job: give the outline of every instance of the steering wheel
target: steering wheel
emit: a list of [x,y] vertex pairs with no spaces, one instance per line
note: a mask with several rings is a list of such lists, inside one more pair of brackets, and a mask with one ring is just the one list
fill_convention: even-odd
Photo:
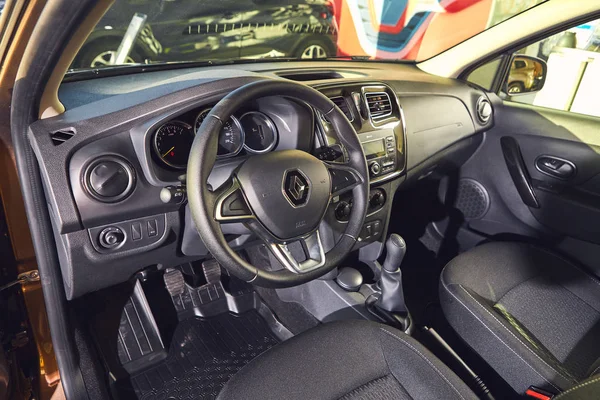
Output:
[[[193,220],[205,245],[214,258],[233,275],[245,281],[264,287],[277,288],[295,286],[320,277],[335,268],[352,249],[358,238],[364,222],[368,200],[368,171],[364,153],[355,130],[339,108],[321,93],[305,85],[281,80],[262,80],[247,84],[228,94],[208,113],[193,142],[187,168],[187,182],[188,200]],[[289,97],[304,101],[325,115],[332,124],[348,154],[347,163],[326,163],[306,152],[295,150],[285,150],[251,156],[236,169],[225,183],[215,190],[211,190],[207,182],[216,160],[219,135],[223,125],[242,105],[261,97],[274,95]],[[243,259],[230,248],[220,228],[220,224],[242,222],[260,238],[285,268],[275,271],[269,271],[255,267]],[[345,231],[333,248],[326,253],[318,230],[332,198],[352,190],[353,205]],[[300,242],[304,257],[287,247],[294,242]]]

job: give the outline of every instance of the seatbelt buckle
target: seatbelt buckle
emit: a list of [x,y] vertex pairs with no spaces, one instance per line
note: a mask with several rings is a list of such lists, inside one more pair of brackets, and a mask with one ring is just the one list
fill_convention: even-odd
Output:
[[527,397],[540,400],[551,400],[554,396],[555,395],[551,393],[538,388],[533,386],[531,386],[526,390],[525,394]]

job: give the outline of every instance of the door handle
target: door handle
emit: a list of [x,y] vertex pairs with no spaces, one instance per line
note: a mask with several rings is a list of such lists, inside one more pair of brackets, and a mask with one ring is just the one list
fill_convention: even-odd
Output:
[[565,180],[571,179],[575,175],[576,171],[576,166],[571,162],[567,160],[552,156],[547,155],[543,155],[538,157],[535,161],[535,166],[537,170],[544,174],[558,179]]

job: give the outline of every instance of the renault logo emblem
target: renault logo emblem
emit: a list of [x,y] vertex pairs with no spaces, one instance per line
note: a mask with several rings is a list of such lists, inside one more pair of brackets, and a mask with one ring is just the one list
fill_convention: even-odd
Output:
[[309,181],[300,170],[290,170],[292,171],[287,171],[284,177],[283,188],[283,193],[290,204],[295,207],[299,207],[305,205],[307,202],[310,190]]

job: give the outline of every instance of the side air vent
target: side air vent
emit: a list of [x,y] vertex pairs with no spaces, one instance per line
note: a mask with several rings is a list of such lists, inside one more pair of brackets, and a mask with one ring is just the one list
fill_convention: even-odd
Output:
[[388,116],[392,113],[392,107],[391,100],[388,94],[384,92],[366,92],[365,95],[366,104],[367,104],[371,118],[375,119],[379,119]]
[[352,113],[345,98],[341,96],[336,96],[338,97],[333,97],[329,99],[340,108],[340,109],[348,119],[349,121],[353,121],[354,118]]
[[75,134],[76,132],[72,129],[64,129],[66,130],[62,130],[51,133],[51,139],[54,145],[56,146],[61,144],[72,138]]
[[476,111],[477,118],[480,123],[484,125],[488,123],[492,116],[492,107],[490,101],[486,97],[482,96],[477,100]]

